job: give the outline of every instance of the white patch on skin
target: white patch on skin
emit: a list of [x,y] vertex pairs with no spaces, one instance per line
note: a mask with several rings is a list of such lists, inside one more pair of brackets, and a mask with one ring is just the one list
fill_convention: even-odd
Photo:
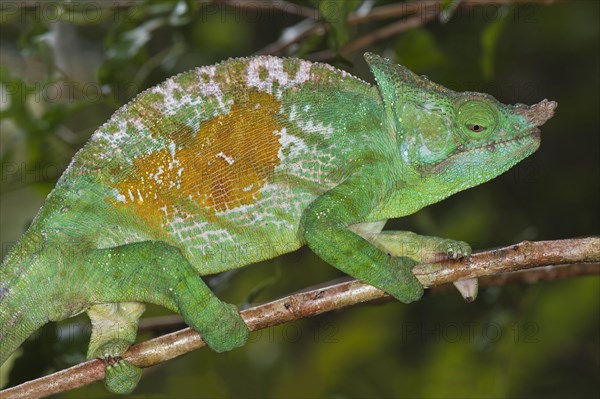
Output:
[[329,136],[333,135],[334,131],[332,124],[326,126],[320,122],[315,123],[311,120],[304,121],[300,120],[297,120],[297,124],[303,131],[311,133],[319,133],[325,137],[329,137]]
[[174,95],[176,91],[183,92],[182,88],[180,86],[176,85],[172,78],[166,80],[163,85],[157,87],[157,92],[163,94],[163,109],[166,115],[167,114],[173,115],[181,105],[181,100],[183,100],[183,97],[179,100],[176,99]]
[[[195,70],[198,76],[199,82],[199,90],[203,96],[207,96],[214,97],[217,101],[220,107],[224,113],[228,113],[232,102],[226,104],[223,99],[223,93],[220,87],[215,81],[216,66],[214,65],[197,68]],[[201,76],[205,73],[209,78],[209,82],[204,82],[204,80]]]
[[[302,130],[308,133],[319,133],[325,137],[329,137],[334,134],[334,130],[332,124],[325,125],[321,122],[315,122],[310,119],[303,119],[303,115],[299,113],[296,104],[292,104],[290,107],[288,117],[290,121],[295,121],[298,127]],[[307,106],[304,107],[304,112],[307,112],[308,110]]]
[[[195,74],[195,81],[191,86],[184,88],[176,81],[181,78],[181,74],[168,79],[161,84],[152,88],[148,89],[150,93],[161,94],[163,97],[160,107],[162,113],[167,116],[172,116],[178,113],[182,107],[191,106],[198,110],[197,118],[190,118],[188,122],[193,129],[197,130],[201,120],[206,118],[207,115],[199,115],[203,108],[201,105],[205,102],[207,97],[215,98],[220,108],[215,110],[213,114],[216,115],[229,112],[232,101],[225,102],[223,94],[220,87],[215,81],[215,77],[216,65],[201,67],[183,73],[187,74]],[[205,82],[202,75],[208,75],[208,82]]]
[[[288,116],[289,120],[296,120],[297,117],[296,104],[292,104],[290,108]],[[282,108],[283,110],[283,107]]]
[[[310,75],[311,63],[303,60],[297,60],[298,65],[298,69],[293,79],[289,77],[288,73],[283,70],[284,59],[273,57],[258,57],[249,60],[247,68],[247,80],[248,86],[270,94],[275,94],[277,99],[281,99],[282,89],[287,89],[298,86],[310,79]],[[273,93],[273,85],[276,81],[279,86],[278,92]],[[261,70],[268,72],[264,80],[260,78]]]
[[311,63],[307,61],[303,60],[299,60],[299,68],[297,72],[296,73],[295,78],[291,81],[295,87],[296,84],[297,85],[301,84],[309,80],[310,79],[310,75]]
[[284,155],[284,150],[289,150],[287,158],[293,158],[297,157],[301,153],[308,152],[308,148],[305,142],[300,138],[296,136],[288,134],[286,127],[282,127],[282,129],[274,131],[272,134],[279,135],[279,139],[280,147],[278,151],[278,158],[282,161],[286,160],[286,155]]
[[[281,84],[287,84],[287,74],[283,70],[283,60],[269,57],[260,57],[249,60],[247,68],[247,83],[249,87],[254,87],[260,91],[272,94],[273,92],[273,83],[275,79]],[[263,81],[260,77],[261,70],[268,72],[266,77]]]
[[200,249],[202,252],[208,246],[212,246],[228,242],[235,244],[235,240],[228,230],[220,228],[213,230],[209,230],[195,226],[199,233],[193,236],[190,241],[194,240],[199,242],[202,244],[191,245],[187,246],[187,250],[191,253],[191,249]]
[[421,144],[422,144],[419,148],[420,156],[423,157],[427,157],[432,155],[433,154],[431,150],[425,145],[422,138],[421,139]]
[[407,164],[411,164],[410,158],[409,157],[409,153],[408,149],[413,145],[415,140],[413,137],[409,136],[400,144],[400,151],[403,161]]
[[227,155],[222,152],[220,152],[214,157],[219,158],[221,158],[225,160],[229,165],[232,165],[235,161],[233,158]]
[[120,142],[125,142],[128,136],[127,129],[127,121],[121,118],[120,118],[108,123],[116,124],[116,133],[109,133],[105,132],[107,131],[106,126],[103,130],[102,127],[98,132],[97,137],[106,141],[111,145],[118,146]]
[[117,189],[113,189],[113,193],[117,201],[125,203],[127,202],[126,198],[124,195],[120,194],[118,190]]
[[[245,227],[258,228],[262,226],[267,226],[275,225],[283,229],[294,230],[298,227],[295,221],[299,221],[302,211],[315,197],[306,195],[300,198],[297,194],[284,184],[265,183],[261,188],[261,193],[252,204],[240,205],[233,209],[217,212],[216,216],[221,219],[225,220],[229,223],[233,223],[240,228]],[[290,217],[274,217],[282,212]]]
[[150,174],[150,177],[155,179],[154,180],[158,183],[162,185],[163,181],[159,176],[161,176],[164,172],[162,165],[159,165],[158,170],[156,173],[152,174]]
[[[276,167],[274,171],[275,174],[289,175],[308,182],[323,184],[328,187],[332,182],[326,181],[325,177],[328,172],[336,162],[336,157],[327,152],[323,153],[316,144],[308,146],[302,138],[288,133],[285,127],[272,133],[279,136],[280,148],[278,152],[278,157],[281,162]],[[326,127],[321,124],[315,125],[312,121],[307,124],[307,128],[303,131],[317,132],[325,135],[334,133],[328,128],[331,126]],[[265,196],[270,195],[277,195],[276,193],[266,194],[261,189],[261,195]],[[280,200],[284,202],[293,199],[289,198]]]
[[[126,116],[125,111],[121,107],[111,119],[100,127],[93,135],[88,145],[98,145],[97,142],[105,142],[106,146],[97,154],[98,158],[103,159],[115,159],[117,155],[121,155],[120,162],[127,164],[132,164],[133,159],[129,156],[123,157],[123,148],[127,148],[133,145],[146,148],[155,148],[161,145],[153,137],[145,123],[142,120],[140,116],[130,114]],[[133,144],[131,140],[135,140]]]

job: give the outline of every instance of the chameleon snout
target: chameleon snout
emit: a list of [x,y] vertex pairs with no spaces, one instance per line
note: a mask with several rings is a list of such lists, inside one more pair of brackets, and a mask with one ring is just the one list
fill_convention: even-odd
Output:
[[554,101],[550,101],[545,99],[540,102],[531,106],[527,106],[522,104],[517,104],[517,112],[525,117],[529,122],[538,127],[543,125],[553,116],[558,104]]

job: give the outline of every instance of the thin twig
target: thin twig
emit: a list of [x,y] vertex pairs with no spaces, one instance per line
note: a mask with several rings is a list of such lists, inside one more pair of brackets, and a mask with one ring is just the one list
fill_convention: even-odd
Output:
[[273,10],[288,14],[310,19],[317,20],[319,16],[318,10],[281,0],[276,0],[268,1],[262,0],[258,1],[252,0],[214,0],[213,3],[219,4],[221,3],[232,7],[252,9],[263,10]]
[[[597,273],[599,269],[600,257],[600,238],[582,238],[552,241],[532,242],[525,242],[507,247],[474,254],[469,261],[446,261],[436,264],[423,264],[415,266],[413,270],[418,279],[427,287],[438,285],[462,279],[493,275],[508,272],[552,265],[574,265],[581,274],[581,264],[592,264],[583,267]],[[354,280],[322,288],[292,295],[242,311],[241,315],[251,331],[253,331],[361,303],[387,297],[383,291]],[[84,386],[104,378],[104,364],[101,360],[95,359],[0,392],[2,398],[39,398]],[[123,357],[138,367],[148,367],[182,355],[205,345],[200,336],[193,329],[188,328],[132,346]],[[556,277],[564,277],[565,273],[556,273]]]
[[304,20],[293,27],[287,28],[285,30],[280,37],[280,38],[255,52],[254,55],[265,55],[280,54],[289,47],[307,37],[315,35],[323,35],[327,29],[323,25],[310,20],[310,25],[304,22],[309,20]]
[[[497,287],[514,284],[533,284],[545,281],[549,281],[583,276],[596,275],[600,275],[600,263],[582,263],[578,264],[553,265],[509,272],[488,276],[483,276],[478,279],[478,284],[480,288],[493,286]],[[185,323],[182,317],[177,314],[145,318],[140,321],[138,329],[140,333],[162,333],[173,331],[178,328],[185,328]],[[427,295],[434,295],[445,294],[450,291],[456,291],[456,288],[451,284],[434,285],[428,290]],[[342,280],[345,282],[352,279],[346,278],[319,285],[319,289],[337,284]],[[302,291],[317,291],[316,287],[309,288]],[[386,296],[390,301],[395,299],[390,296]]]
[[[341,49],[340,53],[345,56],[361,49],[369,46],[377,42],[394,36],[400,33],[423,25],[435,19],[437,15],[433,13],[427,14],[419,14],[390,24],[360,37],[344,45]],[[336,54],[333,50],[328,49],[323,51],[311,54],[307,57],[313,61],[326,61],[334,58]]]
[[374,7],[367,13],[363,15],[352,13],[348,16],[347,21],[348,25],[351,26],[386,19],[399,18],[418,13],[426,9],[429,10],[433,7],[439,6],[441,0],[422,0],[418,1],[411,1]]
[[[435,19],[440,13],[440,0],[417,0],[375,7],[365,14],[351,13],[346,20],[347,26],[354,26],[384,19],[396,19],[396,21],[384,27],[357,38],[343,46],[341,50],[342,55],[347,55],[380,41],[392,37],[409,29],[421,26]],[[276,41],[259,50],[256,54],[278,54],[292,45],[301,41],[305,38],[314,35],[322,35],[327,31],[328,26],[318,21],[318,10],[311,10],[307,9],[294,15],[304,15],[313,22],[312,28],[305,30],[300,30],[294,35],[282,36]],[[459,9],[468,9],[487,5],[490,6],[508,4],[541,4],[548,5],[565,1],[563,0],[465,0],[459,4]],[[230,1],[226,4],[233,6],[243,6],[248,8],[260,6],[266,8],[272,7],[279,11],[288,12],[290,7],[283,6],[276,7],[277,1],[264,3]],[[329,49],[309,55],[310,60],[323,61],[333,59],[336,54]]]

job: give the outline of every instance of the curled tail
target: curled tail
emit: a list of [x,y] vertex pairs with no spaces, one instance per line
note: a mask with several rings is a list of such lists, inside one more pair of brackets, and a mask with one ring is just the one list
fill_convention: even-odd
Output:
[[43,307],[39,307],[42,300],[40,293],[45,287],[39,286],[34,289],[30,287],[18,284],[7,287],[3,286],[0,290],[0,364],[3,364],[14,351],[34,332],[42,326],[48,321],[48,317],[44,315]]
[[56,251],[50,250],[49,246],[44,243],[41,235],[30,230],[26,233],[0,266],[0,364],[4,363],[13,352],[34,332],[50,320],[57,320],[57,312],[64,312],[62,296],[57,280],[60,280],[59,266],[63,261]]

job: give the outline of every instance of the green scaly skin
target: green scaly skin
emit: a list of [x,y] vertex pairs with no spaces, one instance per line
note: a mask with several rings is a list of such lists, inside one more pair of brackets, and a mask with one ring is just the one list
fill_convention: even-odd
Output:
[[244,344],[249,333],[235,306],[219,301],[199,276],[232,269],[290,252],[306,244],[329,264],[408,303],[420,298],[424,289],[411,272],[411,266],[436,254],[454,258],[471,254],[467,243],[403,232],[380,232],[386,220],[411,214],[450,195],[496,177],[535,151],[540,143],[538,127],[552,116],[556,103],[545,100],[535,106],[503,105],[487,94],[453,92],[373,54],[364,55],[375,76],[376,87],[327,65],[300,60],[265,57],[234,59],[180,74],[145,92],[115,113],[77,154],[30,227],[0,268],[0,362],[4,362],[30,334],[49,321],[62,320],[87,310],[93,329],[88,356],[106,360],[106,387],[115,394],[132,392],[142,371],[120,357],[134,341],[143,303],[154,303],[180,313],[187,324],[199,332],[210,347],[220,353]]

